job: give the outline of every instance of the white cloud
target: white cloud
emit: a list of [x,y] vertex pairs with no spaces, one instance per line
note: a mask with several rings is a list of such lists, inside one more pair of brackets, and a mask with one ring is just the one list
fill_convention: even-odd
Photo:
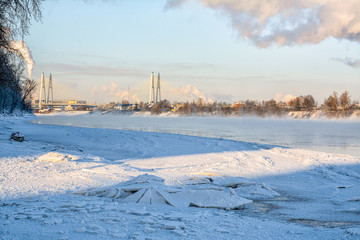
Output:
[[[232,25],[239,33],[244,38],[250,40],[259,47],[266,47],[273,44],[281,46],[288,45],[316,44],[330,37],[360,42],[360,0],[348,0],[344,1],[334,0],[243,0],[191,0],[200,2],[204,6],[221,12],[230,17]],[[167,0],[167,8],[176,7],[186,1],[183,0]]]

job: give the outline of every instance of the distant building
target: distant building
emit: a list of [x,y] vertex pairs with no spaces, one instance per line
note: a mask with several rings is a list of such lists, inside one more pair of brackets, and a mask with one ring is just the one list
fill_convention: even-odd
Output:
[[[87,101],[83,100],[54,100],[50,102],[46,103],[43,99],[42,102],[42,109],[53,111],[65,111],[84,110],[93,110],[96,106],[88,104],[87,105]],[[38,110],[39,108],[39,100],[35,100],[32,104],[32,109],[34,110]]]
[[140,109],[139,104],[131,104],[125,103],[127,104],[120,103],[116,105],[115,104],[114,109],[121,111],[139,111]]
[[235,102],[233,106],[234,109],[237,110],[241,109],[246,106],[245,105],[243,102],[239,101],[237,102]]

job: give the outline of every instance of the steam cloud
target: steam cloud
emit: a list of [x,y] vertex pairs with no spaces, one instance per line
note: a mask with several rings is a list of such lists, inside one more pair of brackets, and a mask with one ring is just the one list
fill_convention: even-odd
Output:
[[116,97],[117,99],[121,99],[121,100],[130,98],[129,99],[131,103],[132,102],[134,101],[138,103],[140,102],[140,100],[137,95],[138,94],[130,94],[129,91],[121,89],[117,83],[111,82],[110,86],[104,85],[100,87],[96,86],[92,89],[91,94],[93,95],[102,94],[106,96]]
[[338,39],[346,39],[352,41],[360,42],[360,0],[348,0],[344,1],[332,0],[250,0],[168,0],[165,6],[165,9],[178,6],[187,1],[198,1],[204,6],[212,9],[221,11],[230,17],[232,25],[239,33],[244,38],[250,40],[259,47],[268,47],[269,45],[276,44],[280,46],[289,45],[316,44],[330,37]]
[[[120,88],[118,84],[112,82],[108,85],[96,86],[90,91],[93,96],[99,95],[107,97],[112,97],[116,101],[129,99],[131,103],[136,102],[138,103],[141,102],[140,97],[145,102],[147,102],[148,96],[148,84],[143,86],[137,87],[133,90],[134,94],[129,93],[128,90],[124,90]],[[183,87],[173,86],[163,81],[163,87],[161,91],[162,96],[166,99],[170,101],[191,101],[201,99],[208,103],[212,103],[214,101],[202,92],[195,86],[191,85],[181,86]]]
[[31,81],[31,78],[34,62],[32,58],[31,53],[24,41],[20,40],[21,41],[11,41],[10,46],[14,52],[21,56],[25,61],[27,65],[28,75],[28,76]]
[[195,86],[191,85],[185,85],[187,86],[179,87],[175,87],[171,88],[171,94],[177,96],[183,100],[196,100],[200,98],[207,102],[212,102],[212,99],[209,98]]
[[282,102],[286,103],[290,101],[295,98],[297,98],[291,94],[284,94],[286,95],[279,93],[277,94],[276,95],[274,100],[277,102]]
[[360,69],[360,60],[356,59],[352,59],[348,57],[346,58],[332,58],[332,60],[342,63],[356,69]]

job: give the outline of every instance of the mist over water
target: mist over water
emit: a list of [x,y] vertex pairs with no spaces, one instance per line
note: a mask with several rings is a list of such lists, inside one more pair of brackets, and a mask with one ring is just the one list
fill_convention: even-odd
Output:
[[170,133],[220,138],[242,141],[259,143],[314,150],[332,153],[348,154],[360,157],[360,121],[338,120],[306,120],[284,119],[239,118],[231,117],[165,117],[112,114],[102,115],[95,113],[94,114],[76,115],[59,115],[39,116],[33,123],[82,127],[99,128]]

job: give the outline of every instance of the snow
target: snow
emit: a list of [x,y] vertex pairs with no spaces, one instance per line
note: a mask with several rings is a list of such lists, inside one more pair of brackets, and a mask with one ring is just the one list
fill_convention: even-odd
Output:
[[59,162],[71,160],[76,159],[76,157],[75,156],[67,155],[62,154],[57,152],[51,152],[44,154],[36,158],[37,161],[42,161],[55,162]]
[[[0,118],[0,239],[193,239],[359,239],[360,230],[360,159],[354,156],[221,139],[172,134],[30,124],[28,118]],[[25,138],[24,142],[9,141],[12,132],[20,132]]]
[[205,188],[193,185],[190,189],[168,187],[164,184],[164,180],[153,175],[143,174],[131,180],[110,188],[97,190],[91,189],[87,191],[77,192],[78,195],[103,197],[119,199],[124,203],[135,203],[158,204],[167,204],[179,208],[185,208],[191,206],[210,208],[229,209],[239,209],[245,204],[251,203],[252,201],[238,196],[235,192],[230,189],[222,188],[211,186]]

